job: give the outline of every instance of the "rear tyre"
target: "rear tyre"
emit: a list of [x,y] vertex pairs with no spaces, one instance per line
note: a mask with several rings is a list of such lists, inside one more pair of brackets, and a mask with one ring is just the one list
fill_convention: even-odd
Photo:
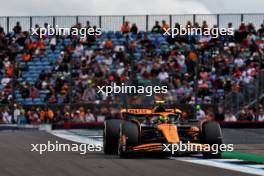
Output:
[[127,121],[126,121],[121,125],[120,132],[120,137],[119,142],[118,153],[121,159],[122,158],[128,158],[129,156],[129,150],[130,148],[138,145],[139,143],[139,132],[138,125],[134,123]]
[[222,134],[220,126],[217,122],[213,121],[211,122],[205,122],[202,127],[202,143],[207,144],[209,144],[212,148],[213,144],[215,147],[216,143],[218,145],[217,148],[218,150],[216,154],[213,153],[215,152],[209,152],[203,153],[203,157],[206,158],[220,158],[221,156],[221,150],[220,152],[219,147],[222,143]]
[[104,135],[103,143],[104,153],[107,154],[117,154],[118,152],[118,146],[119,134],[119,130],[121,122],[121,120],[117,119],[108,119],[110,120],[106,120],[104,124],[104,132],[103,137]]

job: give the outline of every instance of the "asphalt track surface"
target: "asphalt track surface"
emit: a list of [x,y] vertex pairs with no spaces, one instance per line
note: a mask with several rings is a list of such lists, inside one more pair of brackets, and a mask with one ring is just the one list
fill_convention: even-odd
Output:
[[167,176],[173,175],[182,176],[250,176],[249,174],[232,171],[219,168],[200,165],[176,160],[153,158],[131,159],[120,159],[116,156],[106,155],[100,152],[92,152],[84,155],[74,152],[51,152],[41,155],[36,152],[31,152],[31,144],[42,143],[46,144],[48,140],[55,142],[58,141],[61,143],[72,143],[69,141],[63,140],[43,131],[0,131],[0,176],[116,176],[120,175],[125,176],[158,176],[162,175]]

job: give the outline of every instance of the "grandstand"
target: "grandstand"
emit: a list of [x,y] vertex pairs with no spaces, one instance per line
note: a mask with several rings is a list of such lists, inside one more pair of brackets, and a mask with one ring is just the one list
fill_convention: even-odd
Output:
[[[264,33],[263,15],[241,14],[233,15],[180,15],[150,16],[110,16],[86,17],[82,16],[72,17],[0,17],[0,47],[1,113],[0,120],[7,123],[42,123],[56,121],[74,120],[78,121],[95,120],[99,116],[106,116],[113,114],[120,100],[118,96],[113,95],[109,97],[96,93],[96,86],[109,85],[113,81],[119,83],[128,81],[133,77],[143,81],[157,81],[169,87],[168,94],[161,96],[168,102],[183,106],[190,107],[192,113],[199,110],[196,105],[201,105],[206,114],[209,106],[216,112],[215,119],[220,120],[264,120],[263,104],[264,86],[264,69],[263,65]],[[76,36],[47,36],[43,39],[30,35],[31,27],[43,27],[49,24],[64,27],[101,27],[103,31],[101,36],[92,35],[84,39]],[[188,24],[193,26],[208,27],[235,27],[235,34],[231,36],[221,36],[215,39],[210,36],[178,36],[174,38],[163,35],[162,27],[186,26]]]

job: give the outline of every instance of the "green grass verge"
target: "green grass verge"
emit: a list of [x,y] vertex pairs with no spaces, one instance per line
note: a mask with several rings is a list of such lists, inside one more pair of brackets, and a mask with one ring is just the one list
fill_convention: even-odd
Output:
[[250,161],[258,163],[264,163],[264,155],[260,155],[248,153],[238,152],[223,152],[222,154],[222,158],[227,158],[240,159],[246,161]]

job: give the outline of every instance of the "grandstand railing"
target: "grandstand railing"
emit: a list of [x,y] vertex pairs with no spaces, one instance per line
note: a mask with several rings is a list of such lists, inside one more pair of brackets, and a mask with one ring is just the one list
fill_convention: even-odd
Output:
[[18,16],[12,16],[0,17],[0,25],[8,32],[12,31],[12,29],[15,25],[18,20],[24,30],[29,30],[37,24],[41,26],[45,23],[47,23],[53,26],[57,25],[60,27],[70,27],[78,23],[82,23],[82,25],[86,25],[86,22],[89,21],[91,26],[95,25],[98,27],[102,28],[103,31],[115,31],[120,30],[120,28],[125,21],[129,21],[131,23],[136,23],[140,31],[149,31],[155,23],[155,21],[160,21],[164,20],[173,27],[175,23],[178,23],[185,26],[188,21],[191,21],[193,23],[198,22],[200,25],[203,21],[207,21],[209,27],[216,25],[219,27],[227,27],[227,24],[231,22],[234,28],[238,28],[241,22],[250,23],[254,23],[255,27],[259,27],[263,23],[264,19],[264,14],[187,14],[183,15],[131,15],[99,16]]

